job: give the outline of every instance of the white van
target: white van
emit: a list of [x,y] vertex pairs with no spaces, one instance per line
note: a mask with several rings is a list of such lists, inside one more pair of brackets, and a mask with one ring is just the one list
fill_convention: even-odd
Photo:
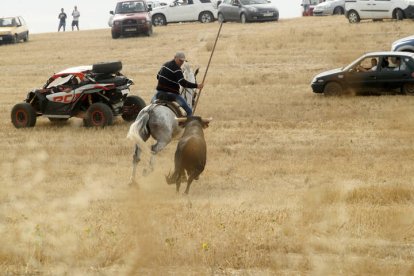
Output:
[[372,19],[376,20],[381,19],[394,19],[401,20],[405,18],[414,18],[414,0],[345,0],[345,15],[348,19],[350,23],[356,23],[364,19]]

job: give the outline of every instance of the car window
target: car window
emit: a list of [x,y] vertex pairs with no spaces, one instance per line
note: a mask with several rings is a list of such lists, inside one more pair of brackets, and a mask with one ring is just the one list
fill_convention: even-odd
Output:
[[146,11],[144,4],[142,1],[130,1],[128,2],[124,2],[118,3],[115,12],[116,14],[133,13],[138,12],[142,12]]
[[211,1],[209,0],[200,0],[201,3],[211,3]]
[[11,27],[16,26],[16,20],[15,22],[14,18],[3,18],[1,19],[0,20],[0,26],[3,27]]
[[244,5],[259,4],[268,4],[267,0],[241,0],[241,3]]

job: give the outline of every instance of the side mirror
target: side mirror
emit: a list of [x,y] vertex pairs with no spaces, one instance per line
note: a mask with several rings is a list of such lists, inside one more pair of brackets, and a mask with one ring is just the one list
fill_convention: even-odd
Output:
[[114,15],[114,11],[112,11],[108,12],[112,15]]
[[152,7],[150,5],[147,10],[149,12],[153,11],[152,10]]

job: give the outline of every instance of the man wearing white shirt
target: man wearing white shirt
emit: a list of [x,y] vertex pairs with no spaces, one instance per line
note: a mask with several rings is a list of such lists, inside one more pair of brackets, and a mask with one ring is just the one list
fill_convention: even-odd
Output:
[[73,18],[72,25],[72,31],[74,31],[74,27],[76,26],[78,31],[79,31],[79,21],[80,13],[77,9],[77,6],[75,6],[73,11],[72,14]]

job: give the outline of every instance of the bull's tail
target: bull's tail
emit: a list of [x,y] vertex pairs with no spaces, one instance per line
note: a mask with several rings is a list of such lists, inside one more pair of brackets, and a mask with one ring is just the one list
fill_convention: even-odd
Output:
[[148,105],[148,107],[144,108],[139,114],[136,120],[130,127],[127,136],[127,138],[137,143],[143,142],[147,141],[150,136],[150,130],[148,126],[148,123],[150,115]]

